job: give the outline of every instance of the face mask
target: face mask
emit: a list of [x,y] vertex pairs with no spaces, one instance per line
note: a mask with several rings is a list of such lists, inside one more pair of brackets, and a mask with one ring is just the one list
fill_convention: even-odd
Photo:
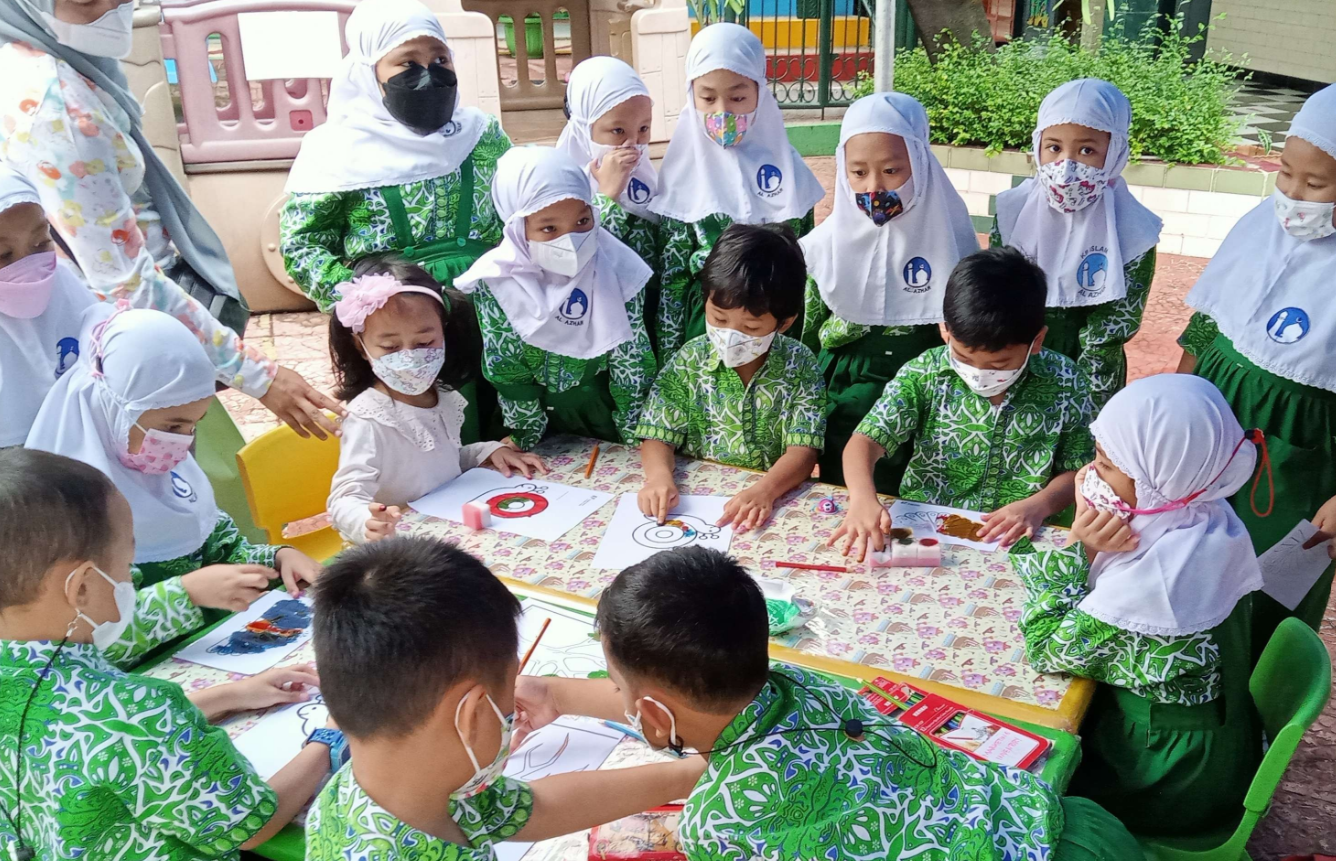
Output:
[[639,159],[644,159],[648,152],[648,144],[634,145],[623,145],[617,146],[601,144],[591,141],[590,147],[595,163],[600,164],[607,155],[619,149],[635,149],[638,153]]
[[501,724],[502,730],[500,745],[493,761],[486,768],[482,767],[459,727],[459,715],[465,700],[460,700],[455,717],[455,726],[469,758],[475,770],[473,777],[461,787],[450,793],[451,798],[462,799],[474,796],[482,792],[496,780],[504,772],[510,753],[514,716],[503,715],[490,696],[485,694],[488,703]]
[[1028,350],[1023,364],[1019,368],[1008,370],[981,369],[960,362],[948,343],[947,352],[950,365],[972,391],[982,397],[989,398],[1003,393],[1017,380],[1027,367],[1030,355]]
[[44,252],[30,255],[0,270],[0,314],[19,319],[32,319],[42,314],[48,306],[51,298],[58,263],[56,252]]
[[445,357],[445,349],[430,347],[397,351],[369,360],[374,374],[389,388],[402,394],[413,396],[424,393],[434,385],[443,365]]
[[[667,714],[670,720],[669,747],[680,750],[681,744],[676,732],[675,716],[671,710],[651,697],[645,696],[645,701],[654,705]],[[634,716],[629,712],[623,712],[631,727],[644,738],[646,738],[643,729],[643,719],[639,709]]]
[[1111,486],[1098,473],[1095,466],[1092,464],[1087,468],[1080,492],[1090,506],[1097,511],[1113,513],[1124,521],[1130,519],[1131,513],[1126,505]]
[[879,190],[874,192],[854,194],[856,206],[876,224],[880,227],[904,212],[904,204],[898,191],[887,191]]
[[114,59],[122,59],[128,56],[133,48],[133,24],[134,2],[125,2],[88,24],[75,24],[63,21],[50,14],[42,12],[41,16],[60,44],[83,54]]
[[1046,194],[1050,206],[1057,211],[1068,214],[1080,211],[1096,201],[1101,195],[1108,182],[1103,177],[1103,169],[1093,167],[1072,159],[1065,159],[1039,166],[1037,177]]
[[748,114],[737,114],[729,112],[715,112],[704,114],[703,119],[705,131],[708,137],[717,144],[725,148],[731,148],[741,143],[755,116],[755,111]]
[[447,67],[434,64],[428,68],[414,63],[410,68],[384,81],[383,104],[393,118],[416,133],[423,136],[436,132],[449,123],[457,102],[458,82],[456,73]]
[[124,452],[119,455],[119,460],[124,466],[147,474],[156,475],[168,473],[186,459],[194,442],[194,435],[170,433],[154,429],[144,429],[136,421],[135,426],[145,433],[137,453]]
[[[105,580],[113,586],[113,599],[118,615],[117,620],[96,623],[77,608],[75,620],[71,621],[67,635],[72,632],[77,621],[81,619],[89,624],[92,630],[92,642],[100,650],[104,651],[119,640],[133,619],[136,603],[136,590],[132,581],[117,581],[98,568],[92,568]],[[72,570],[65,581],[67,590],[69,582],[76,572]]]
[[764,336],[751,336],[736,330],[712,326],[707,323],[706,328],[709,339],[719,357],[728,368],[735,368],[746,364],[768,352],[778,332],[774,331]]
[[1276,188],[1272,197],[1276,215],[1286,233],[1303,241],[1324,238],[1336,232],[1336,226],[1333,222],[1333,214],[1336,209],[1336,204],[1294,200]]
[[596,228],[585,232],[571,232],[546,242],[530,241],[529,250],[531,258],[536,265],[554,274],[570,278],[575,276],[587,265],[594,255],[597,248],[597,242],[595,238]]

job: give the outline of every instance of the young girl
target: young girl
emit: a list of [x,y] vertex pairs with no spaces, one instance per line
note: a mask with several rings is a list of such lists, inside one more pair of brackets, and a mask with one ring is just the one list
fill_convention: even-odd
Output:
[[[949,274],[962,257],[978,250],[978,240],[967,209],[929,147],[928,117],[921,104],[908,95],[893,93],[868,96],[854,103],[844,117],[837,154],[835,199],[832,214],[801,242],[809,274],[801,340],[818,355],[827,382],[828,416],[825,447],[820,463],[822,480],[843,485],[842,453],[849,438],[902,365],[932,347],[941,346],[942,297]],[[912,448],[907,445],[877,463],[873,476],[879,492],[896,494]]]
[[485,348],[484,373],[497,390],[506,426],[513,430],[512,440],[524,451],[533,448],[549,430],[638,445],[635,431],[640,411],[655,376],[656,365],[643,318],[644,287],[652,275],[650,267],[625,245],[599,226],[587,174],[566,155],[544,146],[509,151],[500,161],[493,191],[497,210],[506,220],[504,241],[456,281],[461,290],[474,294]]
[[1015,246],[1040,264],[1048,277],[1048,332],[1044,345],[1074,359],[1089,378],[1097,410],[1126,383],[1125,344],[1139,331],[1154,272],[1161,220],[1133,197],[1120,176],[1127,163],[1131,110],[1127,97],[1113,85],[1097,79],[1080,79],[1058,87],[1043,100],[1033,140],[1037,176],[997,196],[997,211],[991,243]]
[[330,348],[339,385],[338,397],[348,402],[349,417],[344,422],[339,468],[333,481],[327,507],[334,525],[349,541],[360,544],[389,536],[401,514],[400,505],[417,499],[477,465],[491,464],[508,477],[514,468],[528,477],[533,469],[544,469],[535,455],[520,453],[501,441],[461,445],[460,432],[467,403],[457,389],[477,375],[480,338],[472,306],[461,293],[445,289],[418,266],[379,258],[369,258],[358,265],[356,278],[339,286],[340,297],[330,324]]
[[765,50],[759,38],[743,26],[720,22],[703,28],[692,41],[686,61],[688,84],[687,100],[661,166],[659,194],[650,202],[650,210],[662,216],[661,297],[657,318],[657,354],[666,360],[687,341],[705,333],[703,296],[696,280],[707,255],[724,228],[735,221],[752,224],[786,221],[800,238],[813,228],[813,208],[825,195],[823,187],[788,141],[780,108],[767,83]]
[[1039,552],[1026,540],[1011,555],[1028,595],[1020,622],[1030,663],[1038,672],[1066,672],[1101,683],[1082,729],[1083,761],[1070,790],[1103,804],[1139,835],[1187,835],[1234,823],[1261,754],[1261,737],[1248,688],[1250,593],[1262,586],[1261,574],[1247,532],[1225,499],[1249,482],[1258,455],[1221,394],[1208,381],[1167,373],[1134,382],[1112,398],[1091,427],[1098,444],[1095,462],[1079,474],[1076,521],[1066,548]]
[[244,609],[280,576],[290,593],[317,578],[321,566],[294,548],[252,545],[242,536],[231,518],[217,508],[208,480],[190,453],[194,430],[214,395],[214,367],[196,337],[180,322],[161,312],[100,304],[86,311],[80,339],[87,353],[51,390],[34,422],[25,447],[58,453],[94,466],[108,476],[130,503],[134,524],[134,583],[139,592],[135,613],[156,620],[154,637],[121,644],[112,657],[124,663],[163,643],[185,635],[226,614],[222,612],[201,614],[199,607],[228,612]]
[[[1179,341],[1186,352],[1179,371],[1194,372],[1215,384],[1243,422],[1265,431],[1276,491],[1267,517],[1261,517],[1244,494],[1232,500],[1259,554],[1276,544],[1301,519],[1310,519],[1328,538],[1336,533],[1336,316],[1331,290],[1336,261],[1336,85],[1312,95],[1294,120],[1287,138],[1274,194],[1240,219],[1185,300],[1196,312]],[[1255,597],[1254,655],[1258,655],[1281,620],[1293,614],[1317,630],[1329,599],[1334,571],[1329,568],[1292,612],[1265,594]]]

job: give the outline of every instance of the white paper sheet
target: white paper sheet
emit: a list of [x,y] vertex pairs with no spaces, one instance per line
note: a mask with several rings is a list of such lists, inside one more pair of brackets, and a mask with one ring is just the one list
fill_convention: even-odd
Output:
[[338,14],[332,11],[271,11],[264,12],[238,13],[237,17],[245,75],[249,81],[318,78],[333,78],[342,60],[342,46]]
[[328,719],[328,710],[317,692],[310,701],[289,705],[265,715],[250,729],[236,739],[235,744],[238,751],[249,760],[261,778],[268,780],[299,753],[305,741],[313,731],[325,726]]
[[695,545],[727,553],[733,533],[732,526],[719,527],[714,524],[722,517],[728,497],[683,495],[663,525],[640,511],[636,493],[625,493],[620,497],[618,505],[592,562],[593,568],[622,569],[645,560],[662,550]]
[[611,499],[612,494],[579,488],[544,480],[540,476],[529,479],[517,474],[507,479],[491,469],[477,468],[466,472],[442,487],[409,504],[414,509],[426,515],[461,523],[463,504],[476,501],[488,504],[491,510],[491,529],[551,542],[558,539]]
[[228,618],[214,630],[178,651],[175,656],[180,659],[230,672],[252,675],[273,667],[312,637],[309,597],[293,598],[282,588],[265,593],[247,609]]
[[564,608],[527,598],[519,622],[520,656],[524,655],[540,632],[546,619],[552,620],[524,670],[525,675],[577,678],[601,677],[606,673],[607,667],[601,644],[595,637],[595,630],[592,618]]
[[944,534],[939,529],[939,521],[947,515],[955,514],[979,523],[983,522],[981,513],[962,509],[933,505],[905,500],[895,500],[890,509],[892,526],[897,528],[906,527],[913,528],[915,538],[933,537],[945,544],[952,544],[970,547],[985,552],[994,552],[999,546],[1001,541],[981,542]]
[[1264,582],[1263,591],[1291,611],[1295,609],[1322,574],[1331,563],[1328,553],[1328,542],[1323,542],[1305,551],[1301,546],[1319,530],[1308,520],[1301,520],[1288,534],[1258,557]]

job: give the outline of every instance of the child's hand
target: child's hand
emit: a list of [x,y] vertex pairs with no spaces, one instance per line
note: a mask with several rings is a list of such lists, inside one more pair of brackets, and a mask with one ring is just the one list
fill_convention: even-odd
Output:
[[671,510],[678,505],[680,499],[678,489],[671,478],[647,480],[638,493],[638,504],[641,511],[647,516],[654,517],[659,524],[663,524]]
[[1328,541],[1328,552],[1329,558],[1336,559],[1336,541],[1331,541],[1332,537],[1336,535],[1336,497],[1332,497],[1320,508],[1311,521],[1319,531],[1303,544],[1303,549],[1307,550],[1324,541]]
[[527,735],[555,721],[562,713],[557,705],[556,698],[547,680],[539,677],[522,675],[517,677],[515,691],[515,717],[512,750],[518,749]]
[[1042,525],[1045,514],[1042,503],[1037,503],[1033,496],[1002,507],[993,512],[983,514],[984,527],[979,531],[979,539],[984,542],[1000,540],[1003,547],[1009,547],[1023,537],[1032,538]]
[[403,513],[398,506],[388,506],[378,503],[371,503],[368,507],[370,515],[364,526],[364,534],[367,541],[373,542],[392,536],[396,526]]
[[827,546],[833,546],[841,537],[845,538],[842,555],[848,556],[852,548],[858,547],[858,562],[864,561],[868,549],[879,551],[885,547],[884,537],[892,527],[890,514],[874,495],[870,500],[851,500],[849,510],[841,524],[829,540]]
[[323,570],[322,565],[295,548],[285,546],[276,553],[275,560],[278,565],[281,578],[288,593],[295,597],[303,590],[300,584],[313,585]]
[[501,472],[503,476],[509,478],[513,471],[518,471],[526,478],[531,478],[534,472],[547,473],[548,469],[538,455],[520,451],[507,445],[495,450],[488,460],[489,464]]
[[279,576],[278,572],[265,566],[252,564],[219,564],[201,568],[182,577],[182,582],[192,603],[197,607],[219,609],[237,612],[246,609],[267,590],[271,581]]
[[231,711],[247,711],[264,709],[274,705],[307,702],[311,697],[313,689],[319,687],[319,679],[314,666],[309,663],[274,668],[230,684],[232,691]]
[[757,482],[730,498],[724,508],[723,515],[716,525],[721,526],[732,524],[737,532],[743,533],[752,528],[759,528],[767,522],[773,509],[775,497]]
[[1078,512],[1070,532],[1070,540],[1074,542],[1078,541],[1083,544],[1088,554],[1103,552],[1124,552],[1137,549],[1139,537],[1131,528],[1129,524],[1112,512],[1102,512],[1083,504],[1078,493]]
[[599,192],[615,200],[620,197],[627,187],[632,172],[639,160],[640,154],[637,149],[629,147],[618,147],[604,156],[601,163],[591,162],[589,166],[590,173],[598,183]]

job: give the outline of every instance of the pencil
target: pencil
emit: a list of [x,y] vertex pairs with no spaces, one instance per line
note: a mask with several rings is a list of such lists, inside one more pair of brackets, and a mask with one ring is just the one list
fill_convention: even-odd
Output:
[[585,473],[585,477],[586,479],[590,478],[600,453],[600,445],[596,444],[592,452],[587,465]]
[[801,563],[790,561],[774,562],[777,567],[819,571],[826,571],[847,573],[849,568],[842,566]]
[[549,626],[552,620],[549,616],[544,622],[537,636],[525,654],[519,666],[519,674],[522,674],[527,664]]

